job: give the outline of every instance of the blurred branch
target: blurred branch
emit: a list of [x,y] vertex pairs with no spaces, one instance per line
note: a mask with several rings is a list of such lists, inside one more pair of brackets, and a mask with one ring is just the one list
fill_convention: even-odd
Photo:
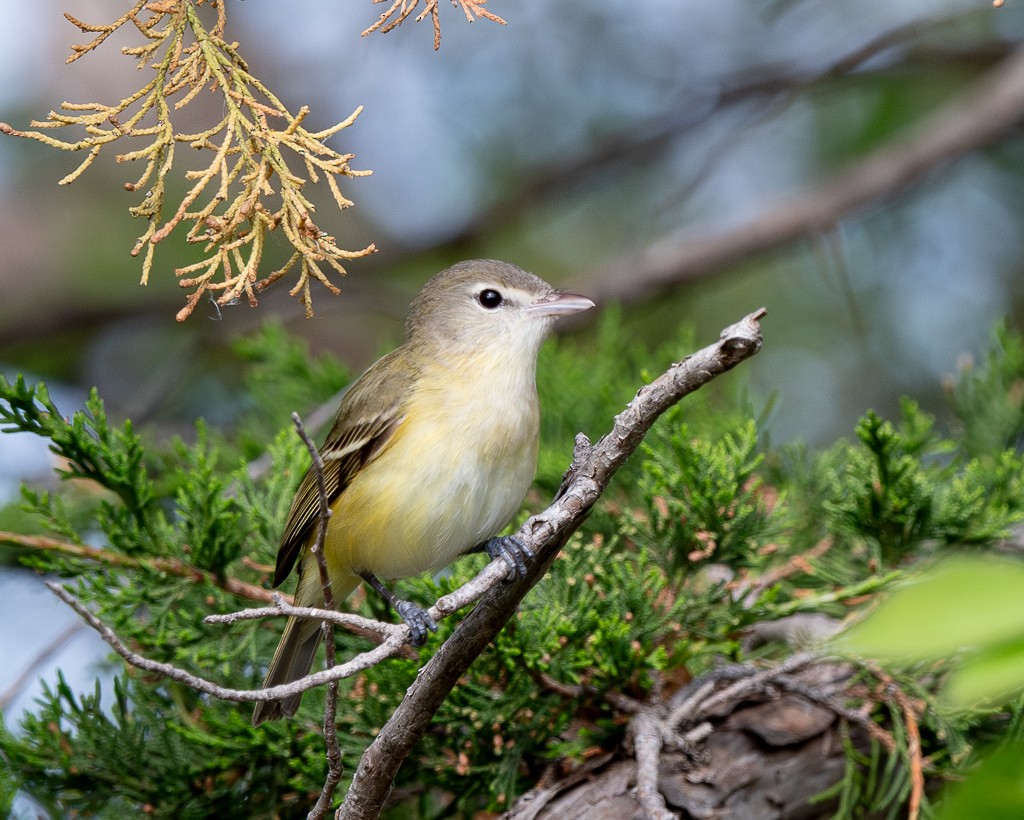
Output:
[[709,277],[728,264],[811,233],[830,230],[841,220],[880,200],[895,197],[937,169],[1004,136],[1017,125],[1024,110],[1024,48],[1012,53],[967,91],[923,121],[906,136],[876,150],[835,177],[810,190],[784,198],[747,223],[709,237],[705,228],[681,232],[606,266],[587,278],[587,292],[598,299],[640,300],[677,285]]
[[[631,122],[619,131],[590,146],[589,150],[576,156],[560,157],[553,161],[524,170],[525,181],[498,202],[481,209],[474,219],[446,241],[444,245],[458,246],[477,241],[548,199],[563,196],[567,190],[586,184],[593,176],[607,174],[610,169],[627,167],[656,158],[696,128],[731,106],[760,99],[766,101],[772,111],[794,99],[798,93],[857,72],[865,72],[864,64],[895,48],[907,47],[914,39],[964,17],[963,11],[945,16],[913,21],[885,32],[832,59],[827,65],[813,70],[797,66],[766,66],[763,70],[747,69],[740,75],[724,78],[702,98],[697,90],[698,97],[668,103],[669,109],[646,119]],[[969,51],[944,51],[934,56],[922,50],[914,53],[927,62],[948,66],[953,61],[982,62],[986,67],[1006,55],[1006,49],[986,46]],[[712,159],[699,174],[702,178],[714,164]]]
[[[390,241],[388,265],[394,267],[410,256],[440,251],[459,258],[476,255],[492,233],[534,209],[608,172],[649,161],[671,149],[674,144],[730,105],[763,101],[760,117],[795,98],[799,93],[858,71],[860,77],[868,73],[957,62],[981,70],[1007,54],[1003,41],[984,42],[959,48],[916,44],[915,39],[965,17],[963,11],[947,16],[918,20],[883,33],[827,61],[822,67],[810,69],[796,65],[768,65],[754,72],[724,78],[695,101],[667,103],[671,111],[629,123],[620,131],[592,145],[583,153],[525,169],[520,178],[525,180],[499,201],[481,209],[472,222],[433,248],[402,249],[399,237]],[[603,295],[631,300],[680,282],[705,278],[743,255],[778,244],[815,227],[794,226],[786,237],[745,237],[746,233],[759,229],[758,221],[707,240],[705,230],[694,231],[691,239],[672,237],[652,248],[602,270],[601,277],[611,277],[624,264],[639,264],[635,272],[637,284],[599,282]],[[46,310],[57,310],[52,321],[36,312],[31,323],[11,324],[5,338],[37,337],[49,329],[46,322],[78,325],[106,321],[125,313],[139,314],[139,305],[128,303],[119,309],[106,302],[99,312],[91,313],[89,307],[48,298]],[[234,297],[227,291],[216,291],[222,283],[210,283],[207,294],[221,301]],[[711,168],[717,157],[728,156],[729,145],[720,144],[706,166]],[[414,0],[398,3],[398,10],[418,8]],[[870,59],[877,61],[873,68],[864,68]],[[368,261],[368,273],[376,270],[374,263]],[[732,248],[735,234],[742,240]],[[689,245],[684,252],[678,246],[685,242]],[[897,56],[888,57],[895,48]]]
[[74,620],[56,635],[45,645],[38,650],[34,656],[5,691],[0,694],[0,713],[7,711],[10,705],[28,685],[37,679],[39,670],[52,661],[86,625],[79,620]]

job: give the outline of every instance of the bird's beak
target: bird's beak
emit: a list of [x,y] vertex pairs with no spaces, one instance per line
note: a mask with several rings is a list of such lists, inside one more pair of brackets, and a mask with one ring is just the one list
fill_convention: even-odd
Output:
[[551,316],[555,317],[569,315],[595,307],[595,303],[585,296],[558,291],[553,291],[528,305],[526,310],[529,314],[537,316]]

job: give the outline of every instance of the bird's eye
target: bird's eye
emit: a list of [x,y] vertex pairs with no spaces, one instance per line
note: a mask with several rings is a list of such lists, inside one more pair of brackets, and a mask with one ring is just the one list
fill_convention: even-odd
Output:
[[483,289],[478,295],[478,302],[485,308],[491,310],[498,308],[504,301],[502,295],[497,291],[493,289]]

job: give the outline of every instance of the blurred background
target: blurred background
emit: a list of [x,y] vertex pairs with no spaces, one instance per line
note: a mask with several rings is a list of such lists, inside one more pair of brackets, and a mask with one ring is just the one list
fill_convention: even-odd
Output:
[[[320,224],[352,250],[375,242],[380,252],[350,264],[338,298],[316,288],[312,321],[281,282],[258,307],[201,305],[184,325],[173,319],[186,298],[172,271],[199,258],[197,250],[173,238],[160,247],[148,287],[139,288],[140,264],[127,253],[145,226],[127,214],[139,198],[122,187],[138,173],[104,156],[68,188],[56,183],[82,160],[25,140],[0,137],[0,372],[44,379],[70,413],[96,385],[112,416],[188,436],[197,417],[227,425],[240,407],[231,342],[275,316],[318,351],[329,349],[358,370],[399,341],[407,302],[429,276],[458,259],[496,256],[593,297],[603,306],[620,301],[626,321],[653,346],[688,324],[705,345],[727,324],[764,305],[766,349],[743,369],[755,407],[771,407],[766,431],[773,445],[798,440],[820,447],[848,434],[867,407],[894,416],[900,395],[912,395],[941,416],[942,380],[987,347],[995,321],[1022,325],[1024,249],[1024,75],[1016,52],[1024,38],[1024,2],[979,0],[782,0],[489,1],[509,25],[467,21],[459,10],[441,3],[442,48],[433,52],[430,23],[408,21],[392,33],[359,37],[383,9],[364,0],[230,3],[229,31],[253,71],[291,108],[310,105],[309,126],[323,128],[366,106],[356,123],[329,143],[373,175],[341,182],[355,206],[340,215],[321,193]],[[146,81],[118,48],[138,43],[124,32],[70,67],[63,60],[84,36],[61,15],[70,4],[41,0],[32,4],[5,3],[0,37],[0,119],[22,130],[64,101],[118,100]],[[0,706],[27,705],[33,689],[15,681],[48,641],[95,658],[91,635],[67,640],[73,619],[26,571],[0,566],[0,640],[13,648],[0,675]],[[48,475],[46,448],[40,442],[4,435],[0,440],[0,502],[14,498],[19,480]],[[110,21],[114,3],[78,0],[72,12],[85,21]],[[72,686],[91,686],[95,668],[73,678],[79,659],[50,652],[45,664],[66,668]],[[213,97],[188,111],[199,123],[220,113]],[[265,269],[287,257],[278,237]]]

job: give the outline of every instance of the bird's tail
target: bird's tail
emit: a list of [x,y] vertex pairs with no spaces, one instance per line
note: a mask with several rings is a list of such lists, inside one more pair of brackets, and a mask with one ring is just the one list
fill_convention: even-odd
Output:
[[[290,617],[287,623],[281,639],[271,661],[262,688],[285,684],[300,679],[309,673],[321,638],[321,622],[306,618]],[[258,702],[255,707],[252,719],[253,726],[257,726],[267,720],[274,720],[294,715],[299,706],[301,697],[300,693],[277,700]],[[359,579],[353,577],[349,583],[332,582],[332,592],[337,603],[344,599],[358,584]],[[316,591],[316,598],[308,602],[301,577],[296,596],[296,605],[318,607],[324,606],[322,592]],[[310,572],[302,575],[314,575],[319,587],[319,574]]]

